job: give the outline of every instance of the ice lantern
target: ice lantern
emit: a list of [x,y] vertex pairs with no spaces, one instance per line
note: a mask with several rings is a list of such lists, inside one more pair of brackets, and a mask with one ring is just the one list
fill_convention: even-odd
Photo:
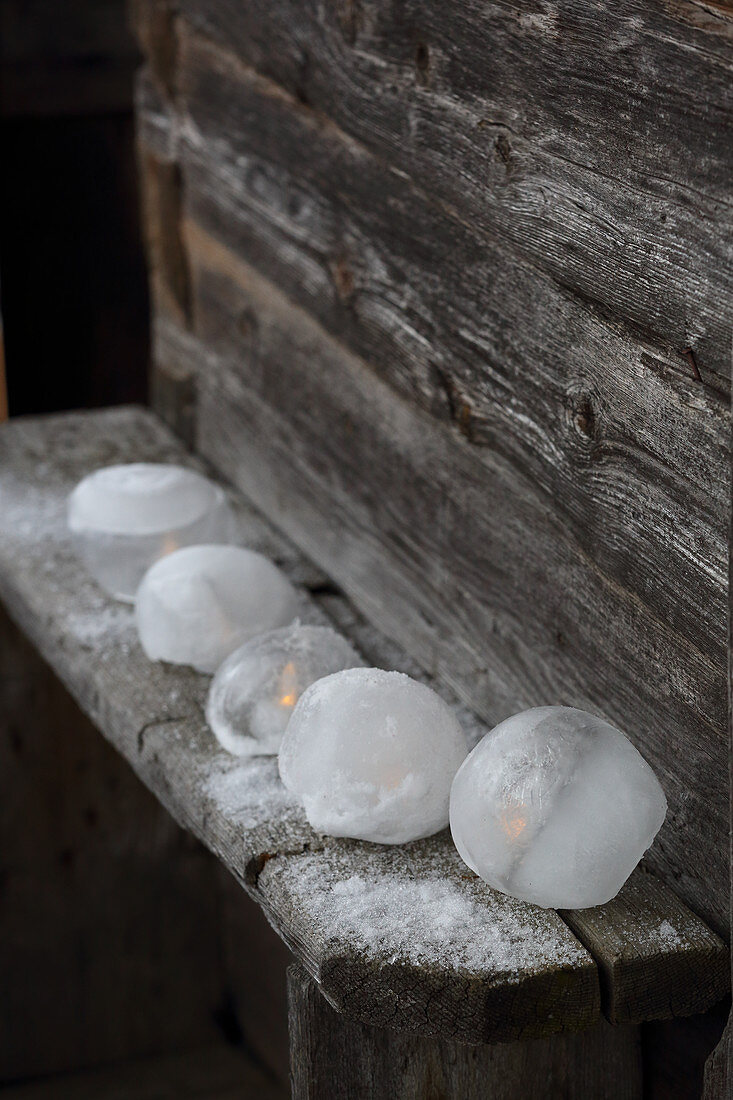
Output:
[[101,468],[85,477],[72,492],[68,504],[68,521],[76,551],[95,580],[112,596],[121,600],[132,601],[143,575],[160,558],[180,548],[200,543],[229,543],[233,537],[233,519],[224,493],[220,488],[193,470],[173,465],[148,463],[135,463]]
[[211,684],[206,709],[207,721],[222,746],[235,755],[277,754],[286,727],[295,706],[303,692],[315,681],[334,672],[361,665],[360,658],[344,638],[328,627],[302,625],[296,622],[290,626],[263,634],[247,642],[228,657],[218,670]]
[[497,890],[543,907],[582,908],[603,904],[615,896],[654,839],[665,818],[667,802],[653,770],[625,735],[597,716],[569,707],[542,707],[521,712],[499,724],[482,739],[457,772],[451,791],[450,822],[455,845],[467,865]]

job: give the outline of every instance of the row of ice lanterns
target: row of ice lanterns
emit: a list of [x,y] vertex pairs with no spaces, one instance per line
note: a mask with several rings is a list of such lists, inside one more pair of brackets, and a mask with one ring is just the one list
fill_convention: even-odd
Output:
[[365,667],[349,643],[332,629],[299,624],[297,594],[285,575],[262,554],[233,545],[235,525],[223,491],[195,471],[175,466],[141,463],[101,468],[81,481],[69,499],[68,519],[77,551],[98,583],[117,599],[133,601],[139,638],[147,657],[213,673],[205,716],[220,745],[233,754],[279,754],[279,772],[286,787],[301,799],[308,820],[316,831],[386,844],[403,843],[433,834],[450,823],[455,845],[467,865],[496,889],[544,907],[579,908],[603,903],[615,895],[652,841],[666,816],[666,800],[655,774],[627,738],[601,718],[567,707],[541,707],[511,717],[487,734],[470,755],[462,729],[450,708],[428,687],[401,673]]

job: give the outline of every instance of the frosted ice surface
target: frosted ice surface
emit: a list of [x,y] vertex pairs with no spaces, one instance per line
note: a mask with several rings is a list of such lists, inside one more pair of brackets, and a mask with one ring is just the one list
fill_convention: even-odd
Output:
[[226,657],[246,641],[261,633],[283,626],[294,619],[297,607],[295,591],[283,573],[264,556],[253,551],[232,546],[198,545],[180,549],[158,561],[148,570],[138,590],[136,600],[136,620],[141,645],[150,659],[190,665],[202,672],[214,672]]
[[68,501],[68,521],[77,552],[99,584],[115,598],[132,600],[145,571],[161,557],[181,547],[201,543],[228,543],[233,537],[233,521],[225,495],[219,487],[191,469],[165,464],[136,463],[102,468],[84,478],[73,491]]
[[302,625],[296,622],[290,626],[259,635],[236,650],[223,662],[212,681],[206,707],[207,721],[222,746],[230,752],[239,755],[278,752],[284,732],[295,705],[302,694],[314,681],[342,669],[359,666],[363,663],[346,639],[328,627]]
[[467,751],[465,736],[453,713],[433,690],[402,673],[373,669],[354,668],[325,677],[307,689],[296,706],[285,733],[279,756],[280,773],[286,787],[301,797],[308,820],[315,830],[335,836],[347,836],[389,844],[397,844],[433,834],[447,825],[450,784]]
[[548,908],[582,908],[603,904],[615,896],[654,839],[666,816],[666,799],[654,772],[627,738],[603,719],[573,708],[543,706],[512,716],[487,734],[465,761],[455,777],[451,793],[450,821],[454,842],[464,861],[491,886],[513,896]]

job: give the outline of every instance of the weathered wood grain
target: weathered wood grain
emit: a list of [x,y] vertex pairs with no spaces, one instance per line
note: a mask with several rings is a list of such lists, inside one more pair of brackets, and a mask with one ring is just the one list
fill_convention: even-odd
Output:
[[[126,460],[190,461],[151,414],[125,409],[104,413],[8,422],[0,433],[0,493],[3,521],[0,527],[0,593],[9,611],[99,727],[179,822],[198,835],[261,905],[289,944],[309,943],[315,926],[307,903],[293,910],[287,891],[266,887],[271,878],[276,885],[297,853],[334,847],[333,860],[350,847],[313,834],[301,811],[279,782],[274,758],[239,760],[220,751],[203,720],[202,706],[209,679],[185,669],[147,662],[136,640],[130,608],[110,601],[96,588],[74,556],[65,523],[65,498],[80,476],[99,465]],[[431,1027],[475,1041],[516,1034],[524,1000],[529,1033],[548,1033],[593,1023],[598,1017],[598,978],[592,959],[555,914],[537,912],[492,892],[468,875],[451,887],[471,919],[458,929],[448,951],[432,942],[430,982],[445,1005],[433,1007]],[[469,1015],[455,988],[465,991],[466,977],[455,970],[454,956],[471,951],[476,927],[484,925],[489,912],[499,915],[498,945],[509,996],[522,992],[506,1021],[496,1018],[495,1005],[475,995]],[[301,588],[304,621],[327,621],[308,594],[306,585],[321,588],[324,579],[247,507],[240,507],[240,539],[275,558]],[[423,1000],[405,989],[394,1024],[412,1031],[426,1026]],[[361,855],[373,875],[400,857],[388,849],[375,848]],[[493,980],[495,958],[489,955],[470,977],[474,987]],[[329,944],[329,957],[348,961],[352,946],[337,935]],[[414,859],[429,860],[434,845],[459,860],[445,838],[424,844]],[[387,961],[377,953],[374,961],[375,981],[389,985]],[[549,987],[556,990],[554,1017],[544,1017]],[[341,990],[339,967],[333,973],[333,997]],[[351,989],[350,1011],[359,1012],[359,999]],[[317,956],[310,952],[305,963],[317,966]],[[323,967],[322,979],[329,990],[328,967]],[[355,845],[353,859],[368,846]]]
[[[523,278],[515,261],[477,243],[471,231],[446,219],[409,186],[299,111],[272,85],[221,63],[216,52],[189,41],[182,55],[182,92],[196,136],[182,152],[187,178],[187,210],[219,240],[255,266],[371,363],[387,364],[381,371],[404,395],[434,411],[442,405],[471,438],[508,457],[518,471],[544,490],[577,538],[603,569],[615,576],[702,650],[721,662],[725,654],[724,615],[725,479],[727,410],[715,396],[697,391],[690,377],[659,379],[660,365],[643,362],[643,349],[562,299],[546,282]],[[512,335],[501,362],[486,370],[487,290],[500,302],[498,317]],[[209,349],[227,346],[228,331],[203,329],[216,287],[199,287],[200,330]],[[682,497],[696,520],[667,538]],[[598,357],[604,355],[604,379],[597,378]],[[528,331],[523,319],[534,314],[537,326]],[[340,238],[352,241],[339,261]],[[711,635],[708,621],[717,613],[717,630]],[[661,426],[650,434],[649,418]],[[453,391],[440,384],[447,376]]]
[[[650,857],[687,901],[722,931],[728,920],[727,810],[723,538],[727,507],[719,496],[717,520],[691,484],[679,478],[667,497],[675,505],[658,530],[657,567],[668,571],[669,607],[652,610],[654,581],[627,587],[627,573],[601,565],[609,530],[602,517],[620,501],[619,515],[633,516],[636,503],[622,489],[635,463],[647,460],[621,437],[608,450],[619,458],[615,473],[599,494],[605,503],[582,539],[558,506],[559,482],[549,492],[505,452],[474,448],[458,434],[401,400],[354,356],[234,254],[189,224],[186,235],[192,266],[201,356],[198,440],[209,457],[342,585],[368,618],[414,653],[421,665],[448,682],[490,722],[538,703],[565,702],[601,712],[628,732],[662,778],[671,811]],[[697,648],[679,628],[672,590],[689,593],[701,584],[710,601],[696,610],[709,635]],[[671,560],[673,541],[699,529],[700,509],[711,517],[702,539],[718,548],[703,569],[690,559],[681,574]],[[648,466],[647,492],[653,493],[659,460]],[[639,529],[654,520],[637,512]],[[569,421],[568,438],[578,429]]]
[[322,852],[266,861],[258,879],[264,905],[289,945],[317,981],[324,996],[341,1014],[361,1022],[471,1043],[503,1042],[589,1027],[598,1017],[599,997],[596,970],[578,944],[568,940],[566,929],[553,911],[525,905],[492,890],[464,866],[447,832],[423,842],[385,847],[343,841]]
[[[605,906],[561,913],[565,921],[591,952],[599,968],[604,1016],[613,1024],[632,1023],[694,1014],[723,998],[730,988],[730,956],[721,940],[696,920],[667,886],[656,878],[637,870],[615,898]],[[705,991],[693,976],[703,969],[711,985]],[[689,995],[694,987],[701,995],[697,1006]]]
[[[125,410],[8,422],[0,432],[0,593],[10,611],[87,712],[178,821],[198,835],[264,909],[270,921],[318,979],[327,998],[354,1018],[469,1042],[503,1041],[586,1027],[598,1019],[599,991],[596,963],[555,913],[525,905],[491,890],[463,866],[447,834],[394,849],[316,836],[279,782],[273,758],[236,759],[220,751],[203,720],[202,707],[208,679],[189,670],[147,662],[137,642],[129,608],[104,598],[73,554],[65,522],[65,499],[78,478],[98,465],[127,460],[191,461],[155,418],[140,410]],[[300,589],[303,619],[322,623],[338,607],[336,620],[376,663],[412,669],[406,656],[364,624],[313,568],[251,509],[233,499],[238,511],[241,540],[277,560]],[[719,944],[674,898],[669,908],[679,942],[670,945],[670,954],[692,955],[698,964],[686,1004],[683,989],[676,994],[675,1011],[699,1010],[718,996]],[[657,934],[657,910],[649,929],[635,913],[638,944]],[[471,741],[481,735],[481,726],[460,710]],[[308,595],[322,593],[321,605]]]
[[392,1100],[420,1100],[437,1097],[447,1100],[542,1100],[561,1096],[567,1100],[636,1100],[643,1094],[638,1028],[612,1028],[604,1023],[581,1034],[481,1047],[428,1040],[349,1020],[332,1009],[313,980],[297,964],[289,969],[292,1093],[294,1100],[325,1100],[388,1097]]
[[[402,1027],[479,1041],[544,1033],[590,1023],[598,1014],[596,966],[556,916],[494,893],[464,868],[446,835],[397,849],[328,840],[314,834],[277,780],[275,761],[259,758],[243,762],[220,753],[202,721],[201,706],[208,679],[187,670],[146,662],[134,637],[129,609],[103,598],[72,554],[64,520],[66,495],[77,479],[95,465],[132,458],[189,461],[154,418],[136,409],[7,423],[0,434],[0,488],[4,521],[0,528],[0,590],[7,605],[88,712],[178,820],[196,832],[255,897],[288,943],[296,947],[331,999],[353,1015]],[[323,608],[339,607],[337,622],[369,652],[370,659],[401,668],[410,662],[364,626],[303,559],[249,509],[240,506],[240,537],[278,560],[303,591],[303,613],[324,622],[324,613],[304,595],[306,587],[324,592]],[[371,941],[368,920],[353,926],[354,908],[393,900],[395,886],[418,925],[408,936],[387,910]],[[693,946],[701,941],[699,923],[688,913],[678,924]],[[436,934],[431,919],[443,917],[446,899],[451,920]],[[701,1000],[695,987],[689,993],[696,1008]],[[709,991],[710,979],[703,973],[700,987]],[[473,741],[482,731],[468,728]]]
[[[199,435],[202,447],[236,480],[240,446],[247,452],[244,469],[263,462],[287,496],[272,514],[401,642],[455,684],[489,720],[532,702],[561,698],[603,709],[632,734],[671,786],[672,814],[654,857],[684,896],[723,931],[728,922],[722,842],[726,799],[723,787],[728,410],[716,389],[698,384],[687,363],[653,324],[640,327],[607,303],[599,309],[505,235],[488,230],[467,199],[448,202],[431,173],[403,164],[386,119],[373,142],[339,117],[343,97],[336,96],[332,120],[236,58],[260,64],[237,43],[240,16],[225,4],[216,9],[229,30],[226,47],[210,45],[200,34],[218,36],[201,6],[177,24],[176,101],[141,106],[144,138],[181,160],[185,182],[186,239],[194,274],[193,307],[204,391],[225,371],[238,377],[207,404]],[[279,310],[277,350],[263,349],[260,319],[241,281],[241,256],[365,360],[361,383],[347,394],[338,345],[313,365],[315,341],[298,330],[298,311]],[[370,369],[438,422],[434,430],[421,417],[389,416],[386,391],[370,392]],[[230,404],[235,389],[246,409],[228,410],[228,443],[221,437],[218,399]],[[316,36],[307,7],[285,32]],[[386,423],[417,433],[419,441],[388,438]],[[343,515],[352,531],[355,547],[346,555],[341,537]],[[300,449],[298,456],[280,454],[278,430]],[[405,497],[392,501],[397,454]],[[365,451],[352,461],[354,416]],[[440,452],[445,475],[433,476],[431,446]],[[305,400],[320,413],[310,425],[298,407]],[[312,493],[316,474],[334,491]],[[305,348],[297,369],[291,355],[294,342]],[[689,216],[712,225],[701,204]],[[237,440],[236,416],[251,438]],[[266,72],[289,84],[274,62]],[[676,749],[681,739],[691,748],[683,760]],[[377,438],[386,457],[372,461]],[[638,172],[645,162],[634,137]],[[369,438],[371,414],[382,420]],[[449,177],[471,191],[460,172]]]
[[726,135],[730,119],[733,16],[727,6],[680,0],[602,2],[591,8],[580,0],[564,0],[545,7],[526,0],[447,7],[438,0],[370,0],[305,3],[282,0],[241,4],[233,0],[183,0],[181,9],[190,24],[284,87],[306,110],[335,121],[343,131],[456,213],[473,231],[505,241],[528,262],[596,310],[676,354],[692,344],[702,366],[729,381],[730,314],[723,303],[729,291],[731,206],[730,185],[733,157]]
[[[99,415],[8,421],[0,437],[0,464],[3,508],[0,592],[8,609],[83,708],[182,825],[208,837],[208,843],[242,879],[247,875],[249,862],[268,850],[298,849],[315,838],[299,810],[286,795],[277,776],[276,760],[257,757],[251,772],[219,750],[202,717],[209,678],[183,668],[149,663],[138,644],[131,607],[110,601],[88,577],[72,549],[65,522],[66,496],[81,475],[99,466],[126,460],[190,462],[182,448],[154,417],[139,410],[122,409]],[[240,540],[280,562],[295,579],[319,579],[249,508],[241,509]],[[304,593],[303,617],[318,615]]]

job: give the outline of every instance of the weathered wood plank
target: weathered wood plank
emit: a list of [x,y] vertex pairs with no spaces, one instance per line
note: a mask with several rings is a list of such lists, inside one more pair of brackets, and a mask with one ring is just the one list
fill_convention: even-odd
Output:
[[[601,712],[627,731],[662,778],[671,811],[651,856],[655,865],[672,877],[681,896],[721,931],[728,925],[728,902],[725,666],[724,659],[724,524],[727,507],[720,499],[704,537],[717,547],[702,570],[690,559],[682,574],[673,567],[670,547],[682,530],[685,539],[710,509],[691,482],[678,481],[669,499],[676,502],[660,527],[656,553],[668,572],[668,611],[650,609],[651,577],[645,594],[626,588],[627,574],[600,566],[608,533],[604,518],[642,455],[618,437],[618,464],[601,496],[607,503],[583,539],[530,471],[519,469],[505,452],[478,448],[398,397],[359,360],[233,254],[190,225],[187,229],[201,350],[199,441],[210,458],[337,580],[373,622],[411,651],[422,665],[452,685],[486,719],[493,722],[525,706],[561,701]],[[692,644],[678,626],[672,591],[706,587],[711,602],[697,611],[714,643]],[[657,458],[646,474],[650,493],[661,470]],[[635,502],[624,498],[619,514],[633,515]],[[639,527],[653,520],[637,512]]]
[[362,0],[358,3],[303,3],[284,0],[239,4],[232,0],[184,0],[180,8],[191,24],[287,89],[307,109],[328,116],[352,137],[451,208],[477,232],[498,237],[589,305],[678,355],[691,343],[702,366],[729,381],[730,316],[721,306],[728,293],[730,261],[730,216],[731,145],[726,139],[732,103],[730,46],[733,16],[726,5],[705,5],[694,0],[602,3],[591,8],[580,0],[565,0],[540,10],[531,2],[470,3],[448,8],[437,0]]
[[[724,621],[725,479],[727,412],[723,403],[687,378],[659,378],[660,363],[643,363],[643,349],[567,302],[545,282],[523,277],[516,263],[496,249],[478,247],[473,233],[440,214],[407,185],[300,111],[270,84],[221,63],[216,52],[189,41],[183,52],[182,93],[197,137],[181,152],[186,166],[188,209],[196,220],[321,320],[328,329],[374,363],[399,390],[431,411],[452,412],[444,380],[452,387],[453,415],[472,440],[508,456],[519,471],[543,489],[589,554],[662,617],[674,619],[679,632],[721,663],[725,653]],[[198,287],[199,328],[208,348],[231,347],[231,331],[205,328],[210,297],[216,298],[218,287]],[[493,326],[504,325],[513,335],[500,364],[486,371],[486,322],[494,309]],[[682,503],[696,518],[668,538]],[[243,350],[251,351],[256,337],[241,320]],[[598,356],[604,356],[604,377],[597,378]],[[340,240],[350,242],[339,264]],[[491,288],[498,308],[485,302]],[[717,630],[708,629],[714,613]]]
[[[9,612],[56,671],[81,706],[180,823],[202,836],[232,870],[244,879],[251,860],[270,850],[298,849],[315,839],[301,812],[284,793],[273,759],[256,758],[252,772],[219,750],[202,717],[209,679],[188,669],[148,662],[138,644],[131,607],[109,601],[89,578],[72,551],[65,520],[66,496],[80,476],[97,466],[127,460],[191,462],[184,451],[154,417],[139,410],[122,409],[100,415],[8,421],[0,437],[3,519],[0,529],[0,591]],[[320,575],[312,570],[249,509],[241,508],[240,540],[279,561],[296,578],[319,581]],[[319,615],[304,593],[303,618]]]
[[[656,878],[637,870],[615,898],[605,906],[561,913],[569,926],[590,951],[599,967],[603,1012],[612,1024],[632,1023],[698,1013],[720,1000],[730,989],[729,954],[721,940],[695,918],[666,885]],[[711,984],[705,989],[693,976],[702,970]],[[690,996],[693,987],[701,996],[698,1004]]]
[[63,1096],[64,1100],[194,1100],[285,1100],[286,1092],[277,1088],[259,1068],[241,1052],[222,1043],[214,1046],[190,1049],[179,1053],[90,1070],[82,1074],[57,1077],[9,1087],[3,1090],[3,1100],[58,1100]]
[[595,967],[569,938],[555,912],[525,905],[492,890],[465,867],[446,833],[426,841],[391,847],[342,842],[322,852],[266,861],[258,880],[265,906],[293,950],[318,982],[325,997],[340,1013],[361,1022],[471,1043],[505,1042],[587,1027],[598,1018],[599,995]]
[[[268,371],[262,366],[258,315],[242,293],[238,274],[196,226],[202,225],[255,265],[385,375],[391,385],[438,418],[450,419],[465,436],[513,467],[503,524],[517,528],[520,495],[540,490],[539,510],[556,510],[549,560],[556,563],[556,585],[545,587],[548,555],[534,548],[533,574],[542,577],[529,598],[526,571],[512,567],[505,545],[487,541],[488,507],[475,488],[480,479],[491,486],[491,508],[496,508],[496,462],[482,453],[474,463],[452,454],[443,435],[447,466],[472,484],[469,521],[447,476],[440,487],[413,460],[430,519],[423,530],[417,507],[399,540],[423,541],[423,572],[396,546],[403,583],[423,587],[419,620],[409,610],[379,621],[426,662],[434,662],[490,720],[530,701],[573,697],[567,680],[568,648],[587,672],[581,692],[592,708],[616,706],[619,725],[669,726],[678,732],[640,733],[642,749],[657,740],[656,763],[677,785],[673,826],[680,835],[699,828],[686,806],[686,788],[699,791],[699,806],[714,819],[713,834],[722,837],[725,798],[721,781],[724,711],[727,410],[717,394],[676,369],[661,347],[633,338],[554,287],[552,282],[443,208],[333,126],[225,53],[181,28],[178,87],[186,112],[173,127],[160,108],[149,114],[158,145],[175,140],[186,178],[190,260],[198,269],[193,299],[207,387],[212,356],[259,389],[285,433],[301,433],[303,453],[292,476],[300,516],[288,500],[288,531],[355,593],[362,582],[333,557],[342,545],[321,546],[310,526],[325,538],[321,509],[334,509],[326,493],[304,508],[302,464],[323,468],[323,442],[291,407],[304,382],[277,384],[290,359],[286,310],[281,312],[282,341]],[[396,542],[392,511],[377,501],[392,492],[392,470],[382,484],[364,485],[378,476],[370,461],[333,474],[359,531],[367,523]],[[700,835],[700,851],[716,864],[712,905],[705,880],[689,888],[686,840],[659,864],[682,876],[681,890],[722,929],[726,926],[722,858]],[[473,605],[466,611],[466,586],[436,607],[430,576],[448,577],[458,548]],[[657,668],[657,695],[650,693],[642,724],[631,688],[652,666]],[[589,648],[595,582],[607,587],[605,623]],[[232,448],[221,443],[216,411],[213,457],[237,480]],[[679,763],[675,743],[693,727],[696,759]],[[471,663],[461,660],[466,616],[476,623]],[[524,544],[513,552],[518,563],[536,546],[535,522],[528,519]],[[260,462],[278,448],[270,425],[263,450],[249,461]],[[505,589],[495,605],[483,577],[488,571]],[[616,662],[618,676],[604,669],[604,685],[595,682],[599,662]],[[437,616],[444,639],[433,640],[424,622]],[[280,479],[293,459],[277,455],[274,477]],[[331,416],[352,417],[345,396],[337,414],[330,395]],[[474,674],[487,664],[488,643],[494,682]],[[585,574],[586,595],[578,596],[577,570]],[[518,647],[527,657],[516,681]],[[310,402],[318,409],[321,399],[311,385]],[[383,584],[384,561],[372,566]],[[200,444],[209,446],[205,423]]]
[[[294,913],[286,892],[266,888],[271,875],[275,884],[298,853],[334,847],[334,860],[345,847],[311,832],[299,808],[280,785],[274,758],[239,760],[221,752],[203,722],[202,707],[208,679],[189,670],[147,662],[136,640],[130,609],[104,598],[73,555],[65,523],[65,500],[78,478],[99,464],[128,460],[189,461],[156,419],[141,411],[124,409],[98,414],[9,422],[0,432],[0,488],[3,522],[0,526],[0,593],[8,608],[91,717],[176,818],[205,842],[262,906],[289,943],[308,943],[314,924],[307,904]],[[454,987],[465,989],[465,974],[455,971],[454,956],[471,951],[476,923],[486,923],[481,909],[507,915],[498,938],[510,993],[525,1000],[532,1034],[591,1024],[598,1016],[597,972],[591,958],[554,913],[535,913],[490,891],[468,874],[451,888],[472,916],[442,956],[434,943],[432,984],[446,1003],[431,1013],[449,1035],[474,1036],[474,1042],[516,1033],[521,1012],[519,1000],[505,1022],[496,1018],[493,1004],[475,1000],[470,1017]],[[266,552],[281,564],[301,588],[304,621],[325,621],[325,616],[308,597],[304,582],[317,589],[324,580],[245,506],[241,506],[240,539]],[[416,1031],[426,1025],[420,999],[406,991],[399,1003],[399,1026]],[[401,856],[379,847],[362,856],[376,872]],[[538,1015],[554,979],[559,984],[554,1017],[541,1019]],[[331,957],[348,961],[351,945],[337,936],[330,944]],[[493,981],[493,956],[487,955],[483,972],[474,966],[471,982]],[[454,853],[446,836],[423,846],[414,858],[428,860],[435,845]],[[386,959],[376,956],[375,973],[388,985]],[[351,990],[350,1009],[358,1011],[359,1000]],[[471,904],[478,890],[485,900]],[[340,988],[334,971],[334,996]]]
[[[190,461],[155,418],[140,410],[124,410],[10,422],[0,431],[0,489],[3,523],[0,527],[0,591],[9,609],[85,709],[176,818],[201,838],[260,904],[275,927],[321,983],[327,998],[357,1019],[474,1042],[501,1041],[588,1026],[598,1018],[599,998],[597,966],[555,913],[530,907],[492,891],[463,866],[447,835],[393,849],[316,836],[278,780],[273,759],[238,760],[220,752],[201,717],[207,678],[185,669],[147,662],[135,638],[130,609],[102,597],[73,554],[65,524],[65,498],[80,476],[98,465],[124,459]],[[348,606],[300,556],[248,508],[239,503],[240,539],[277,559],[300,589],[304,620],[327,621],[324,611],[339,606],[337,620],[376,662],[402,668],[410,663],[393,644],[380,642],[378,633],[358,624]],[[714,997],[718,958],[699,955],[700,972],[688,993],[694,1010]],[[686,950],[703,941],[698,921],[675,903],[673,914]],[[462,709],[461,718],[473,742],[483,731]],[[309,599],[308,591],[323,592],[322,606]],[[676,1008],[686,1010],[682,991]]]
[[289,969],[292,1093],[294,1100],[331,1100],[335,1097],[388,1097],[392,1100],[423,1100],[426,1096],[453,1100],[541,1100],[561,1096],[567,1100],[638,1100],[642,1094],[638,1028],[612,1028],[604,1023],[581,1034],[479,1047],[425,1039],[349,1020],[332,1009],[313,980],[297,965]]

